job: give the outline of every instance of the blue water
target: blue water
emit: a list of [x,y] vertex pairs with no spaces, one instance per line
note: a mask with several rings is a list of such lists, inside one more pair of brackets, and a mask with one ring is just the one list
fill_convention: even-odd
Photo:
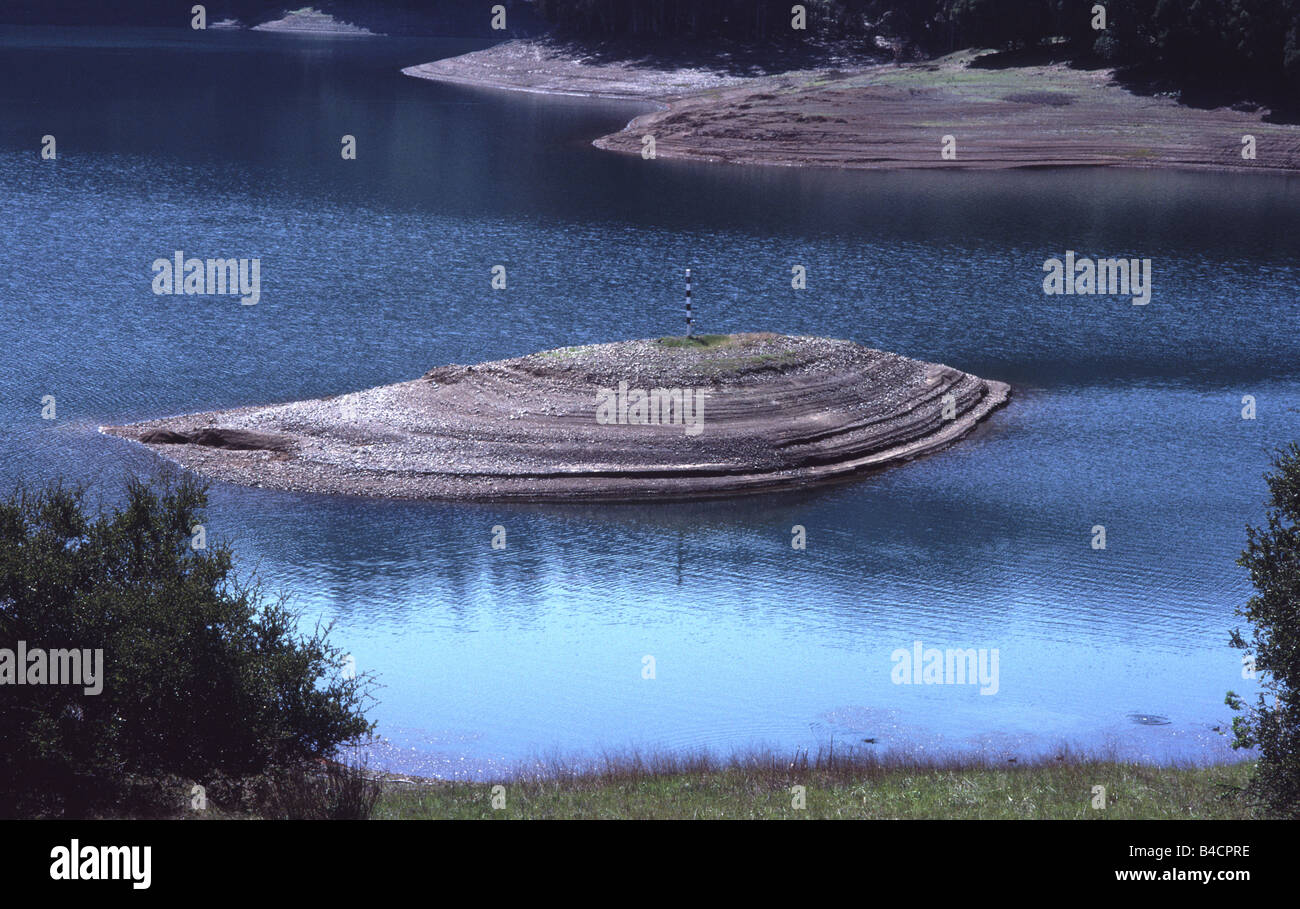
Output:
[[[371,501],[214,486],[208,531],[234,541],[242,567],[289,594],[307,622],[334,621],[334,637],[377,682],[378,762],[395,769],[474,776],[541,756],[644,750],[850,747],[1027,754],[1067,744],[1157,760],[1227,760],[1225,691],[1251,692],[1227,638],[1250,585],[1235,563],[1248,523],[1262,520],[1269,450],[1300,435],[1299,179],[1107,171],[885,174],[693,165],[604,154],[588,144],[644,109],[635,105],[495,93],[410,80],[399,68],[483,45],[439,40],[341,40],[176,31],[0,30],[0,301],[0,482],[80,479],[111,499],[128,473],[153,470],[154,456],[96,432],[99,425],[190,411],[321,396],[414,377],[439,364],[505,357],[551,347],[680,332],[680,269],[694,268],[698,326],[707,331],[770,330],[848,338],[1013,383],[1015,400],[954,449],[850,484],[796,494],[645,506],[493,506]],[[1118,297],[1044,297],[1042,262],[1067,251],[1152,258],[1155,295],[1145,308]],[[232,297],[154,296],[150,262],[180,249],[188,255],[260,257],[262,301],[243,307]],[[994,696],[967,685],[894,685],[892,653],[924,646],[998,649],[1000,677]],[[808,267],[808,289],[790,289],[791,264]],[[490,289],[492,265],[508,266],[508,290]],[[340,159],[341,135],[357,136],[358,160]],[[38,156],[44,134],[57,137],[57,161]],[[807,550],[790,548],[792,525],[807,527]],[[490,548],[495,524],[508,529],[505,551]],[[57,420],[40,418],[44,395],[56,397]],[[1242,420],[1242,396],[1256,397],[1257,419]],[[1091,548],[1095,524],[1106,526],[1107,548]]]

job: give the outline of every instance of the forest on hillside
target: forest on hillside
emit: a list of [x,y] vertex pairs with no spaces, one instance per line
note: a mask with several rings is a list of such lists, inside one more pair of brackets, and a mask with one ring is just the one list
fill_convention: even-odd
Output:
[[[538,11],[564,34],[607,38],[726,38],[747,41],[799,40],[803,35],[882,43],[930,56],[975,46],[1021,51],[1043,46],[1060,47],[1074,56],[1111,64],[1143,64],[1194,81],[1224,80],[1300,88],[1300,0],[808,0],[803,4],[808,27],[803,33],[793,30],[791,0],[536,0]],[[1104,28],[1095,27],[1101,22],[1096,6],[1104,7]]]
[[[1229,89],[1247,87],[1284,104],[1300,91],[1300,0],[806,0],[798,5],[790,0],[499,0],[509,13],[506,31],[493,31],[488,24],[492,5],[484,0],[311,0],[286,3],[273,0],[206,0],[209,21],[230,17],[254,24],[305,4],[378,31],[401,34],[440,34],[490,38],[530,36],[552,29],[560,36],[575,41],[718,41],[789,46],[795,42],[835,42],[850,48],[859,41],[865,54],[890,51],[902,58],[926,57],[972,47],[1001,49],[1025,56],[1044,51],[1077,62],[1136,67],[1152,79],[1171,79],[1181,87]],[[190,3],[173,0],[0,0],[0,23],[158,26],[188,21]],[[802,8],[807,28],[792,29],[795,6]],[[1105,28],[1098,28],[1098,7],[1104,8]]]

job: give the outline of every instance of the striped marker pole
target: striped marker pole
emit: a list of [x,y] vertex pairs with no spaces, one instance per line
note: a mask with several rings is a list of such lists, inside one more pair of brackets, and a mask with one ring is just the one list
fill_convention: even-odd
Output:
[[692,337],[692,328],[693,324],[692,313],[691,288],[691,271],[688,267],[685,272],[686,278],[686,286],[685,309],[687,328],[687,338]]

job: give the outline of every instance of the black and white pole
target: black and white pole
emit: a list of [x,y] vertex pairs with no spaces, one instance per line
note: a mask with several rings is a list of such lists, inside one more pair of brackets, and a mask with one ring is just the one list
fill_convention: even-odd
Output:
[[685,310],[687,329],[687,338],[692,337],[692,329],[693,325],[692,312],[691,289],[691,271],[688,267],[685,272],[686,282]]

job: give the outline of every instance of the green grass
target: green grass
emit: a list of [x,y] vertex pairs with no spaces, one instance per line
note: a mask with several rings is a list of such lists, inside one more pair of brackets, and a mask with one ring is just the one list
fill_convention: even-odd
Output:
[[[1061,760],[1032,765],[907,767],[864,764],[820,767],[768,761],[718,767],[706,761],[674,769],[618,762],[601,771],[582,774],[565,773],[501,783],[426,782],[386,785],[374,817],[392,819],[971,819],[1238,819],[1252,816],[1242,792],[1254,765],[1245,763],[1196,768],[1161,767],[1109,761]],[[791,786],[805,786],[806,808],[794,808]],[[1093,786],[1106,787],[1106,808],[1093,808]],[[493,785],[504,786],[505,808],[493,808]]]
[[660,338],[656,341],[660,347],[697,351],[732,350],[730,354],[715,358],[706,358],[700,362],[699,368],[703,373],[728,374],[755,368],[790,365],[801,362],[801,357],[793,352],[778,350],[748,355],[741,355],[747,349],[753,349],[761,342],[776,337],[768,333],[752,334],[713,334],[699,335],[689,338],[681,336]]
[[738,342],[736,336],[725,334],[706,334],[689,337],[680,336],[664,337],[657,340],[662,347],[679,348],[710,349],[730,346]]
[[1090,84],[1077,73],[1050,67],[1041,67],[1002,69],[956,68],[948,66],[907,66],[868,74],[862,84],[874,84],[904,88],[927,89],[945,89],[970,101],[1001,101],[1007,93],[1024,92],[1055,92],[1063,94],[1077,94]]

